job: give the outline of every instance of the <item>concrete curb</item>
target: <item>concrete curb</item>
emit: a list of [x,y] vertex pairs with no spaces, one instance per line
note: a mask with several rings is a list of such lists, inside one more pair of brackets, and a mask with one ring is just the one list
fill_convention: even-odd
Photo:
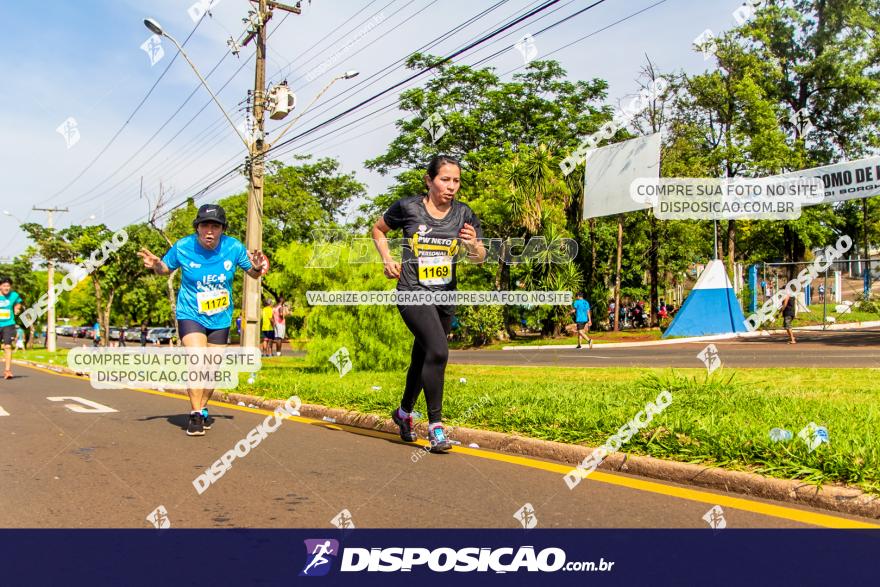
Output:
[[[608,343],[595,343],[592,350],[598,350],[612,348],[627,348],[651,346],[658,346],[718,341],[735,341],[741,339],[747,339],[771,336],[787,333],[783,328],[775,330],[763,330],[745,333],[706,336],[654,341]],[[841,324],[831,324],[824,328],[819,325],[792,328],[795,332],[832,330],[839,331],[853,330],[864,328],[880,327],[880,321],[870,321]],[[568,345],[521,345],[503,346],[502,350],[571,350],[574,345]]]
[[[821,509],[838,513],[880,520],[880,497],[870,495],[856,488],[838,485],[817,486],[800,481],[772,478],[750,473],[634,455],[619,452],[608,456],[598,468],[603,471],[618,472],[659,480],[741,494],[747,496]],[[449,439],[466,446],[474,442],[479,448],[563,463],[574,468],[593,452],[594,448],[536,439],[496,432],[448,426]],[[300,409],[301,416],[326,422],[379,431],[397,435],[398,429],[391,419],[349,410],[303,403]],[[270,399],[243,394],[216,391],[212,400],[233,404],[242,403],[271,411],[284,404],[285,399]],[[15,359],[15,364],[32,365],[63,373],[75,374],[68,368]],[[427,437],[427,424],[418,422],[416,429],[421,439]],[[182,390],[168,390],[166,393],[186,396]],[[564,485],[564,478],[560,475],[559,484]]]

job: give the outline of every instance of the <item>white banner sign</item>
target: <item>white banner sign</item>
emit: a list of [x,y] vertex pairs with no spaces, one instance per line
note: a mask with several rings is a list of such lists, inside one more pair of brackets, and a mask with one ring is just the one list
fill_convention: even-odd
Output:
[[661,137],[660,133],[650,135],[614,144],[594,150],[588,154],[585,167],[584,218],[590,218],[624,213],[651,207],[651,203],[639,203],[630,198],[630,186],[635,179],[659,178]]
[[815,205],[821,203],[825,204],[853,199],[870,197],[880,195],[880,157],[872,157],[864,159],[789,173],[776,177],[787,177],[820,178],[824,185],[824,196],[821,202],[817,202],[803,205]]

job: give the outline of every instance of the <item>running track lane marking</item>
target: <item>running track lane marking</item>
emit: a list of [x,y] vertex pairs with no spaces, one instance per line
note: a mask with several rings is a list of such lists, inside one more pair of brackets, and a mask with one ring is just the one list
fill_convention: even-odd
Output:
[[[711,493],[700,490],[671,486],[658,482],[617,475],[595,470],[585,481],[594,481],[686,500],[731,508],[767,516],[835,529],[880,529],[880,525],[839,517],[834,515],[813,512],[736,497]],[[543,461],[531,458],[464,447],[456,446],[450,451],[477,457],[560,474],[559,484],[565,484],[561,477],[573,470],[572,466]],[[379,438],[396,440],[402,445],[396,435],[369,429],[358,428],[338,423],[331,425],[324,421],[300,416],[286,416],[285,419],[313,425],[318,424],[328,428]],[[271,416],[272,411],[245,407],[211,400],[208,404],[229,409]],[[187,396],[145,389],[126,387],[125,389],[184,401],[188,401]],[[81,377],[30,365],[21,365],[48,374],[88,381],[88,377]],[[415,444],[428,447],[428,441],[420,440]]]

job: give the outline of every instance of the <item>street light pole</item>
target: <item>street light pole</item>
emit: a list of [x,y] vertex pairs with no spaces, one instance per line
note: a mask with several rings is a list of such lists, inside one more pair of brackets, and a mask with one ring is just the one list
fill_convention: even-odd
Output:
[[[300,15],[299,3],[293,7],[274,0],[259,0],[257,11],[251,14],[251,26],[242,44],[246,45],[256,39],[256,65],[252,112],[254,128],[253,140],[249,141],[235,125],[226,111],[179,43],[172,37],[153,19],[145,19],[144,24],[153,34],[168,37],[191,67],[248,150],[248,194],[245,245],[250,252],[262,249],[262,225],[264,190],[264,158],[271,145],[264,139],[265,111],[267,103],[266,80],[266,58],[267,24],[274,8]],[[259,347],[261,281],[245,275],[242,304],[242,332],[241,345],[245,347]],[[336,80],[350,79],[359,74],[355,71],[348,71],[331,81],[309,105],[313,104]],[[302,114],[286,126],[279,137],[283,135]]]
[[[55,316],[55,310],[56,302],[54,284],[54,273],[55,265],[54,260],[50,257],[47,261],[47,279],[48,283],[47,298],[48,303],[47,310],[46,350],[51,353],[56,351]],[[44,211],[48,213],[47,226],[50,230],[54,229],[53,216],[54,212],[68,212],[68,208],[43,208],[33,207],[33,211]]]

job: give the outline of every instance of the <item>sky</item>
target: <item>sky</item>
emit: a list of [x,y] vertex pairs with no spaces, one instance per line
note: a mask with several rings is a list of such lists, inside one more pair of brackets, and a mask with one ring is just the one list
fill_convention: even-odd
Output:
[[[32,207],[64,207],[70,211],[55,214],[55,227],[102,222],[113,229],[144,220],[162,185],[172,205],[201,190],[244,159],[246,148],[180,55],[160,81],[160,76],[178,52],[169,39],[161,39],[162,56],[140,48],[152,38],[142,19],[152,17],[183,46],[237,125],[244,119],[243,103],[254,82],[254,46],[242,47],[237,57],[228,53],[227,38],[241,36],[252,3],[242,0],[200,0],[214,6],[198,24],[189,15],[201,13],[196,0],[45,0],[36,11],[31,3],[0,0],[0,15],[4,17],[6,50],[0,52],[0,153],[0,177],[4,188],[0,198],[0,262],[23,252],[29,242],[17,226],[22,222],[47,223],[47,214]],[[394,62],[495,4],[498,0],[303,0],[300,16],[276,10],[271,22],[266,77],[271,84],[286,79],[297,97],[297,109],[285,121],[268,121],[269,140],[298,113],[303,115],[284,139],[327,119],[413,73]],[[732,13],[741,4],[736,0],[607,0],[540,35],[539,30],[593,4],[596,0],[564,0],[454,61],[469,65],[499,50],[505,50],[486,64],[507,80],[524,68],[525,58],[515,45],[526,34],[534,35],[535,59],[557,59],[572,80],[600,78],[609,81],[609,103],[618,104],[637,91],[636,77],[647,56],[663,71],[701,72],[714,65],[693,47],[693,40],[708,28],[716,34],[736,26]],[[369,111],[395,103],[398,90],[281,153],[280,160],[290,163],[295,154],[338,158],[342,168],[367,185],[370,196],[383,192],[394,180],[365,169],[364,161],[381,154],[395,136],[395,121],[407,115],[393,107],[349,125]],[[509,0],[430,50],[433,55],[445,55],[541,3],[529,0]],[[246,179],[238,174],[206,193],[200,202],[210,202],[246,189]],[[303,111],[329,81],[347,70],[358,70],[358,78],[337,81],[308,111]]]

